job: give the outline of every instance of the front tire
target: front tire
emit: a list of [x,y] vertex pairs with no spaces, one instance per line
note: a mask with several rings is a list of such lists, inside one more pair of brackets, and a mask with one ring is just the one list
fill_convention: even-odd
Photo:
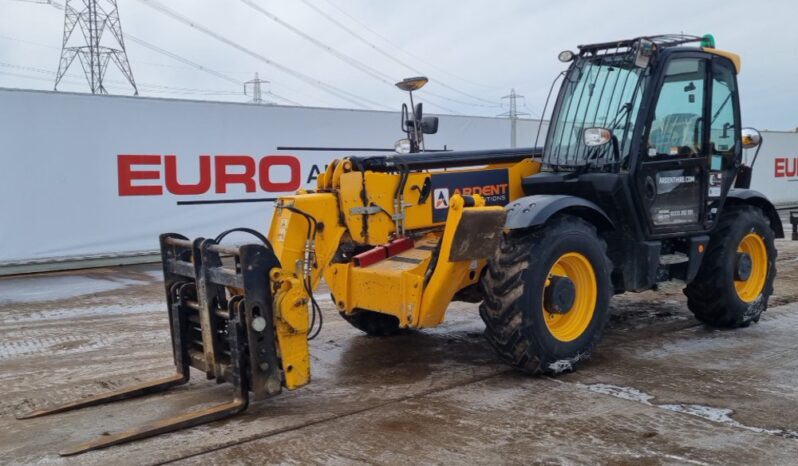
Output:
[[502,360],[521,370],[532,374],[557,373],[573,369],[580,363],[588,359],[594,347],[600,339],[609,317],[608,303],[612,293],[610,276],[611,265],[606,253],[606,245],[599,237],[593,225],[578,217],[563,215],[550,220],[543,227],[524,231],[512,231],[505,235],[481,282],[485,299],[480,308],[480,314],[486,325],[485,336]]
[[698,320],[708,325],[725,328],[746,327],[759,320],[773,291],[773,283],[776,273],[776,251],[774,243],[775,235],[767,219],[761,210],[749,205],[727,206],[711,236],[707,250],[695,279],[683,290],[688,299],[688,306]]

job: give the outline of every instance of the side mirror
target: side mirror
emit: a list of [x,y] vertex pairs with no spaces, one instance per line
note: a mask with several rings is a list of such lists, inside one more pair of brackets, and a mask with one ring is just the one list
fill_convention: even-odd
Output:
[[744,149],[750,149],[755,148],[761,144],[762,139],[761,135],[759,131],[753,128],[742,128],[742,145]]
[[603,145],[609,143],[612,139],[612,131],[608,129],[604,128],[585,128],[583,134],[583,140],[585,145],[589,147],[594,147]]
[[439,121],[438,117],[425,117],[421,119],[420,125],[420,129],[423,134],[436,134],[438,130],[438,125]]
[[415,112],[414,116],[417,120],[421,121],[423,116],[423,106],[421,102],[420,102],[415,105]]

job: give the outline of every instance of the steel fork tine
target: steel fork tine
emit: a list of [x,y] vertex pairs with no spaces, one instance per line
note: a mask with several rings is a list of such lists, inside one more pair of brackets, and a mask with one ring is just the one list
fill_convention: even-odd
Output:
[[21,420],[39,417],[78,409],[141,396],[167,390],[172,387],[184,384],[188,381],[188,376],[181,374],[175,374],[171,376],[135,385],[122,389],[102,394],[44,409],[35,410],[21,415],[17,415],[16,418]]
[[186,428],[214,421],[235,415],[246,409],[248,403],[246,399],[234,399],[234,400],[208,408],[144,424],[115,434],[99,436],[89,441],[76,444],[60,452],[60,456],[69,456],[145,438]]

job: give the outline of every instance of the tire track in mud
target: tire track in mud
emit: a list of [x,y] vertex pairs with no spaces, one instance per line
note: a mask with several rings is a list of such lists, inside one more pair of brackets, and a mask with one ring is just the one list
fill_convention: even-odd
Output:
[[[45,356],[49,357],[66,356],[118,347],[120,343],[126,342],[130,337],[119,333],[95,332],[88,333],[36,336],[0,340],[0,361],[13,359],[22,361],[32,357]],[[138,337],[139,341],[149,341],[156,343],[169,340],[168,332],[157,332],[157,335],[147,333]]]
[[162,309],[164,305],[160,302],[146,302],[148,303],[101,305],[78,307],[63,307],[51,309],[16,312],[13,308],[0,314],[0,327],[16,327],[20,325],[48,325],[54,321],[61,322],[66,321],[71,322],[81,319],[96,319],[105,320],[112,317],[152,313],[156,309]]
[[26,370],[21,370],[13,374],[2,371],[0,383],[4,388],[3,396],[0,400],[0,415],[15,413],[23,409],[40,408],[53,404],[89,396],[167,375],[175,371],[168,346],[148,345],[128,346],[135,358],[124,354],[108,355],[105,350],[96,350],[78,355],[68,355],[68,362],[53,368],[53,359],[48,356],[39,356],[26,363]]
[[136,287],[149,299],[137,301],[128,296],[86,296],[63,301],[28,303],[0,308],[0,383],[4,389],[0,404],[0,416],[40,407],[66,400],[80,398],[141,381],[159,373],[166,375],[173,371],[168,323],[163,302],[154,300],[146,294],[150,287]]
[[[168,339],[168,330],[157,331],[156,327],[162,329],[160,318],[149,317],[145,314],[154,314],[153,309],[160,307],[161,303],[146,303],[131,307],[122,305],[87,307],[30,312],[20,315],[7,315],[0,317],[0,334],[4,335],[0,343],[0,360],[23,360],[31,357],[45,354],[50,357],[62,356],[89,352],[118,347],[129,340],[151,340],[164,338]],[[145,330],[135,329],[143,324],[149,324]],[[101,321],[98,326],[96,319]]]
[[43,353],[49,353],[52,355],[65,355],[95,350],[112,345],[112,341],[103,334],[96,334],[89,337],[82,335],[68,335],[0,342],[0,360],[13,358],[20,359],[26,356],[31,356]]

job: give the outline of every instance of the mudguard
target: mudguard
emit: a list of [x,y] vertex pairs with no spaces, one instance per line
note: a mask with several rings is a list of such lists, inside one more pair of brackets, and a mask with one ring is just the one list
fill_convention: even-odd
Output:
[[532,195],[517,199],[505,206],[507,213],[505,228],[510,230],[528,228],[542,225],[555,214],[564,212],[581,217],[591,222],[600,230],[614,229],[614,224],[604,211],[595,203],[580,197],[568,195]]
[[728,191],[727,200],[727,204],[743,203],[750,204],[763,210],[769,219],[776,238],[784,238],[785,236],[781,219],[775,207],[766,196],[759,192],[751,189],[733,188]]

